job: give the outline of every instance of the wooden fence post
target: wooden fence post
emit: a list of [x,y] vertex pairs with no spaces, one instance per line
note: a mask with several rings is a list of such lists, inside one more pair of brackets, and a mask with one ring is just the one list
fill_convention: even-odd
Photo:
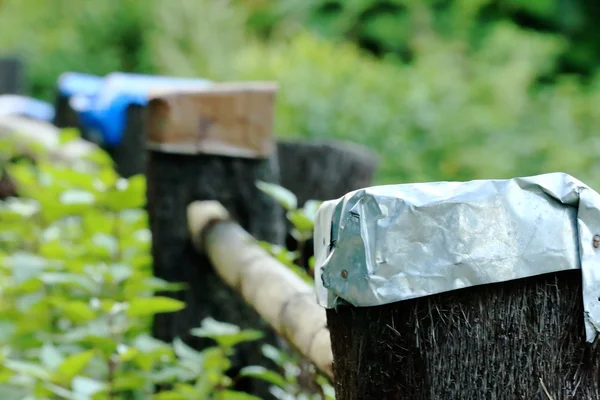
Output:
[[307,200],[329,200],[336,199],[354,190],[372,185],[375,172],[378,165],[378,158],[374,152],[363,146],[349,142],[329,140],[282,140],[277,142],[281,185],[295,194],[298,200],[298,205],[302,206]]
[[25,80],[24,65],[20,58],[16,57],[6,57],[0,57],[0,95],[7,94],[22,94],[25,90]]
[[[328,140],[290,140],[280,139],[277,144],[277,154],[280,173],[280,185],[296,195],[300,208],[307,200],[317,200],[321,201],[336,199],[352,191],[372,185],[375,172],[379,161],[376,153],[365,147],[351,142]],[[313,240],[308,240],[302,250],[302,260],[308,260],[314,255]],[[290,233],[286,237],[286,247],[293,251],[298,250],[298,243]],[[291,232],[291,223],[286,221],[287,231]]]
[[[594,253],[591,237],[579,240],[577,224],[584,224],[575,212],[577,202],[558,210],[557,201],[543,195],[556,187],[534,190],[522,198],[507,201],[503,187],[491,185],[491,204],[483,205],[473,196],[452,197],[452,188],[433,185],[422,192],[416,189],[397,202],[389,201],[405,185],[397,185],[379,209],[373,199],[386,189],[367,191],[343,201],[327,204],[318,211],[315,241],[321,288],[332,304],[327,305],[327,323],[331,337],[336,400],[373,400],[396,399],[410,400],[483,399],[511,400],[518,399],[558,400],[600,398],[600,351],[598,342],[586,343],[587,314],[582,299],[582,273],[578,266],[579,248],[589,256]],[[540,274],[484,284],[471,283],[484,274],[517,274],[533,259],[549,261]],[[392,286],[377,286],[388,277],[398,292],[420,293],[411,298],[385,303],[375,302],[375,297],[389,295]],[[431,209],[422,193],[435,193],[449,201],[444,212],[442,201],[431,201]],[[486,257],[499,248],[513,249],[512,257]],[[521,206],[530,211],[514,219],[510,219],[511,208]],[[443,255],[430,254],[435,244],[452,250]],[[438,291],[431,289],[453,283],[458,290]],[[361,306],[356,299],[363,296],[377,305]],[[356,240],[358,235],[365,241],[366,256]],[[532,218],[529,227],[523,226],[521,218]],[[495,215],[509,219],[504,227],[499,219]],[[368,273],[360,268],[366,258]],[[414,259],[432,261],[424,266]],[[393,228],[402,225],[403,234]],[[560,199],[573,198],[572,192]],[[479,219],[486,214],[492,219]],[[465,270],[475,271],[463,276]],[[531,272],[538,267],[530,264]],[[548,249],[560,249],[563,254]],[[515,226],[522,228],[521,236]]]
[[[278,184],[278,174],[270,156],[275,150],[272,129],[276,86],[269,83],[242,83],[238,84],[218,84],[198,90],[165,94],[152,99],[148,105],[147,134],[148,157],[147,180],[147,205],[153,238],[152,251],[155,275],[168,281],[186,283],[190,288],[174,295],[187,303],[186,309],[174,314],[155,316],[153,335],[168,342],[177,336],[196,348],[206,347],[211,341],[191,337],[188,333],[190,329],[198,326],[205,317],[235,324],[244,328],[257,328],[266,332],[266,340],[241,345],[233,362],[234,368],[265,363],[259,348],[265,342],[275,343],[275,334],[243,300],[237,293],[223,282],[211,267],[207,255],[196,252],[190,239],[186,217],[186,207],[195,200],[218,200],[241,226],[257,239],[281,245],[284,236],[283,211],[275,202],[254,185],[259,180]],[[267,385],[255,381],[247,381],[243,389],[267,398]]]

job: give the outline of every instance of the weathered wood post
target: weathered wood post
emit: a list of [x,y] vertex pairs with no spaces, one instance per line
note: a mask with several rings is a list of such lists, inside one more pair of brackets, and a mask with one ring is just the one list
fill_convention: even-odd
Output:
[[[277,154],[280,173],[280,185],[296,195],[300,208],[309,200],[329,200],[336,199],[351,191],[372,185],[375,172],[379,161],[376,153],[364,146],[350,142],[331,140],[292,140],[280,139],[277,144]],[[308,260],[314,255],[313,240],[308,240],[302,250],[302,260]],[[298,250],[298,243],[290,233],[286,238],[286,245],[289,250]],[[291,232],[291,223],[287,222],[287,232]]]
[[400,185],[370,188],[351,193],[339,200],[326,203],[319,209],[315,233],[316,273],[320,303],[326,307],[333,352],[336,395],[337,400],[403,399],[407,400],[484,399],[512,400],[517,399],[600,399],[600,355],[596,337],[600,319],[600,195],[566,174],[548,174],[535,177],[508,180]]
[[296,195],[300,207],[308,200],[329,200],[336,199],[354,190],[367,187],[373,184],[373,178],[378,165],[378,156],[368,148],[351,142],[328,140],[289,140],[281,139],[277,142],[281,185]]
[[24,65],[22,61],[19,57],[9,56],[0,57],[0,95],[7,94],[22,94],[25,90],[25,76]]
[[[210,341],[191,337],[188,332],[206,317],[235,324],[244,328],[257,328],[266,332],[266,340],[275,343],[275,334],[243,300],[237,293],[223,282],[211,267],[208,257],[196,251],[190,239],[186,217],[186,207],[195,200],[218,200],[241,226],[257,239],[281,244],[284,233],[282,209],[269,197],[255,186],[257,180],[278,183],[278,174],[271,162],[271,155],[275,150],[272,128],[276,87],[273,83],[218,84],[191,91],[166,93],[151,100],[148,106],[147,135],[148,158],[147,179],[147,205],[153,238],[154,275],[172,282],[186,282],[190,288],[175,295],[187,303],[186,309],[174,314],[155,316],[153,332],[156,337],[168,341],[178,336],[191,345],[199,348],[207,346]],[[265,363],[260,351],[263,341],[250,343],[239,347],[233,367]],[[267,386],[252,380],[245,389],[265,398]]]

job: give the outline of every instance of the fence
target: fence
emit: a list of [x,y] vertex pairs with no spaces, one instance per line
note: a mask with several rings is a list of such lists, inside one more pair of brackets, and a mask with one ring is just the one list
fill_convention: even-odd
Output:
[[[254,231],[253,236],[264,239],[264,233],[251,221],[256,213],[262,222],[276,223],[275,215],[260,215],[275,205],[250,187],[262,162],[257,160],[246,165],[247,186],[237,180],[236,168],[221,167],[222,177],[198,163],[195,176],[214,177],[213,184],[224,189],[232,181],[241,191],[238,204],[228,188],[212,196],[193,195],[185,201],[169,201],[178,218],[163,216],[178,226],[184,224],[183,207],[189,207],[188,223],[197,248],[207,254],[216,274],[279,333],[284,335],[325,372],[334,377],[337,399],[516,399],[544,399],[598,398],[600,366],[597,346],[586,342],[588,302],[582,305],[582,273],[578,261],[576,223],[577,203],[570,194],[543,197],[561,188],[579,187],[577,181],[564,180],[562,175],[554,176],[550,183],[500,197],[502,184],[526,188],[530,181],[489,181],[489,204],[482,200],[481,183],[475,183],[474,190],[452,196],[455,184],[382,188],[352,193],[321,208],[321,219],[316,227],[317,269],[316,283],[327,315],[325,319],[309,291],[251,242],[242,227]],[[444,246],[454,246],[456,260],[445,269],[430,270],[426,263],[412,265],[413,269],[393,276],[392,268],[415,259],[422,248],[432,265],[444,262]],[[150,168],[162,171],[191,163],[190,155],[162,154],[156,150],[150,154]],[[199,184],[178,179],[179,190],[172,186],[160,195],[152,192],[151,198],[194,190]],[[423,200],[430,197],[449,207],[445,214],[423,209]],[[165,255],[175,265],[198,256],[191,252]],[[506,231],[523,247],[507,246]],[[154,159],[168,159],[171,167],[154,165]],[[252,207],[242,193],[251,194],[254,212],[238,207]],[[393,298],[391,289],[412,294]],[[402,246],[415,246],[414,255],[402,251]],[[580,247],[587,253],[592,246],[592,238]],[[489,280],[476,281],[477,274],[492,276]],[[226,162],[236,166],[242,159],[228,158]],[[232,214],[214,205],[218,199]],[[557,199],[565,203],[555,216]],[[412,216],[400,224],[397,214]],[[382,196],[381,204],[374,203],[375,192]],[[168,247],[157,242],[157,254]],[[405,257],[392,263],[397,252]],[[510,226],[521,222],[523,231]],[[193,111],[203,116],[204,106]],[[502,247],[507,254],[493,253]],[[439,281],[450,282],[445,290]],[[392,287],[381,283],[390,278]],[[200,93],[177,96],[204,96]],[[165,181],[177,180],[172,174]],[[333,357],[330,364],[329,342]]]
[[[148,184],[148,209],[152,233],[155,275],[169,281],[187,282],[189,289],[176,295],[189,306],[178,313],[158,315],[152,333],[165,341],[179,336],[197,348],[209,344],[185,334],[206,316],[267,332],[264,341],[243,345],[233,366],[261,362],[259,347],[264,342],[275,343],[281,335],[334,381],[337,399],[589,399],[600,398],[600,359],[596,341],[597,287],[597,194],[579,182],[561,174],[520,180],[475,182],[462,187],[450,182],[354,190],[369,186],[375,164],[373,156],[348,144],[275,142],[272,125],[276,88],[272,84],[243,83],[239,84],[213,84],[191,90],[166,90],[139,108],[142,124],[126,121],[136,145],[128,149],[129,157],[141,157]],[[320,208],[315,233],[316,291],[263,250],[256,240],[284,244],[286,225],[283,208],[256,186],[256,181],[283,183],[301,199],[334,199]],[[263,395],[265,388],[252,382],[246,390]]]

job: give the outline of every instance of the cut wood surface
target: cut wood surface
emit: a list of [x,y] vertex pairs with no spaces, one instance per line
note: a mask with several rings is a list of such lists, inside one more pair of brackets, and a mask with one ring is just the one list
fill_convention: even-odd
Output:
[[188,222],[191,235],[198,250],[207,253],[216,272],[229,286],[241,293],[246,302],[254,308],[262,318],[280,334],[291,343],[318,368],[329,377],[333,378],[331,344],[326,322],[325,310],[317,304],[315,290],[287,267],[281,264],[259,245],[255,239],[234,222],[228,220],[230,214],[216,201],[195,201],[188,206]]
[[275,150],[272,136],[274,115],[274,105],[277,86],[271,83],[251,82],[247,83],[227,83],[210,85],[204,88],[197,88],[193,90],[165,90],[155,92],[149,104],[147,145],[149,149],[186,154],[196,154],[201,153],[253,158],[269,157]]

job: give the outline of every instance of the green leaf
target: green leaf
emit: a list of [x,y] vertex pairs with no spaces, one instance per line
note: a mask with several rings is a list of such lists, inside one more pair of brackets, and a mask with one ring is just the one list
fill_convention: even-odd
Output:
[[69,382],[84,369],[89,363],[96,353],[96,350],[89,350],[76,354],[72,355],[66,358],[63,362],[58,368],[58,372],[60,376],[64,381]]
[[125,264],[112,264],[109,266],[110,270],[110,274],[112,277],[115,284],[119,284],[132,276],[134,272],[132,266]]
[[285,389],[286,383],[284,378],[279,374],[273,371],[267,369],[261,366],[248,366],[241,369],[238,376],[250,377],[263,380],[280,387]]
[[256,184],[257,187],[264,192],[272,197],[281,205],[288,211],[295,210],[297,207],[297,199],[295,195],[290,191],[278,185],[262,181],[258,181]]
[[162,391],[156,394],[153,398],[156,400],[188,400],[190,399],[186,396],[180,393],[170,390],[172,391]]
[[271,360],[281,367],[286,363],[291,362],[290,358],[286,353],[279,349],[269,344],[265,344],[261,347],[261,351],[263,355]]
[[243,392],[234,391],[230,390],[224,390],[217,393],[214,398],[217,400],[261,400],[260,398],[250,394]]
[[128,179],[121,179],[117,181],[115,188],[104,193],[102,204],[115,212],[142,207],[145,203],[146,181],[144,175],[135,175]]
[[92,396],[107,390],[108,387],[106,383],[97,380],[82,376],[75,376],[71,383],[72,390],[77,394],[88,396]]
[[194,349],[189,346],[178,337],[173,340],[173,348],[177,356],[182,359],[188,359],[198,363],[200,365],[203,361],[202,353]]
[[149,290],[156,291],[174,291],[172,292],[184,290],[188,285],[184,283],[179,283],[169,282],[163,279],[156,277],[152,276],[145,279],[143,282],[144,287]]
[[185,303],[175,299],[159,296],[148,298],[138,298],[131,301],[127,310],[127,314],[131,317],[144,317],[153,315],[159,313],[167,313],[181,310],[185,308]]
[[92,205],[95,201],[95,195],[88,191],[76,189],[71,189],[65,191],[60,194],[59,201],[64,205]]
[[30,279],[35,277],[43,271],[48,264],[47,260],[34,254],[22,252],[18,252],[7,258],[8,264],[12,270],[14,280],[16,284],[22,283]]
[[54,304],[59,308],[60,308],[65,317],[76,323],[82,323],[87,322],[96,318],[96,312],[90,307],[89,303],[77,300],[57,299],[56,298],[51,302]]
[[60,352],[54,346],[49,343],[45,343],[42,347],[40,351],[40,359],[43,364],[45,368],[49,369],[50,371],[54,371],[64,362],[64,358]]
[[13,371],[28,376],[34,377],[41,380],[50,380],[51,376],[50,374],[43,366],[29,362],[24,361],[12,360],[4,360],[4,367],[8,368]]
[[80,288],[89,293],[94,293],[97,289],[97,284],[90,277],[73,273],[57,272],[44,272],[39,275],[39,279],[44,283],[51,286],[58,285],[62,285],[73,288]]
[[304,216],[310,220],[314,223],[316,216],[316,214],[318,210],[323,203],[322,201],[313,200],[310,200],[306,201],[302,209]]
[[190,332],[193,336],[210,338],[216,341],[221,347],[228,348],[232,347],[239,343],[249,341],[257,340],[263,338],[263,333],[256,330],[240,330],[240,328],[235,325],[217,321],[210,317],[203,320],[200,328],[193,328]]
[[306,216],[302,210],[294,210],[287,213],[287,217],[294,227],[295,228],[302,233],[306,233],[311,235],[314,227],[314,222]]
[[168,344],[145,333],[141,334],[134,339],[132,345],[142,353],[150,353],[162,350],[169,348]]
[[137,372],[126,372],[119,374],[115,379],[113,385],[114,389],[118,391],[133,390],[142,388],[146,385],[147,381],[145,377],[141,375]]

